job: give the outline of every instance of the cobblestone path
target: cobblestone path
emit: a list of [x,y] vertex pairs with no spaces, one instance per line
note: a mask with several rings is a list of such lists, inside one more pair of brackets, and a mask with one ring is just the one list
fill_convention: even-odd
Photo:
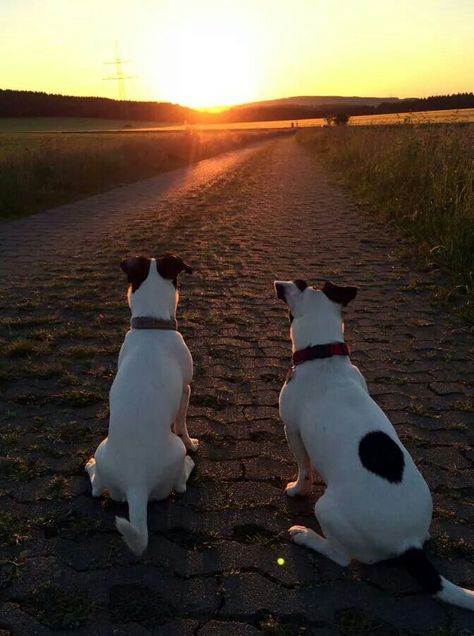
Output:
[[[371,218],[332,185],[294,138],[285,138],[208,160],[188,170],[176,171],[0,227],[2,424],[0,430],[0,635],[63,634],[87,635],[232,636],[313,634],[317,636],[429,634],[448,636],[474,633],[473,614],[436,603],[393,563],[342,569],[326,559],[289,543],[286,531],[294,522],[314,526],[313,505],[324,486],[316,484],[311,497],[288,501],[282,489],[295,472],[278,416],[277,397],[291,359],[286,312],[272,290],[274,278],[305,278],[314,284],[326,279],[360,285],[359,295],[346,312],[346,334],[373,396],[386,411],[433,489],[435,510],[429,554],[444,575],[462,585],[474,587],[472,441],[474,368],[474,333],[432,303],[430,274],[419,272],[408,258],[395,256],[401,240],[394,229]],[[127,509],[106,499],[92,500],[83,466],[107,430],[107,395],[130,314],[125,302],[126,284],[118,262],[128,253],[162,254],[169,251],[182,255],[197,271],[182,280],[178,321],[195,360],[195,377],[188,422],[191,434],[202,440],[188,493],[149,506],[150,545],[142,560],[132,558],[114,528],[114,517]]]

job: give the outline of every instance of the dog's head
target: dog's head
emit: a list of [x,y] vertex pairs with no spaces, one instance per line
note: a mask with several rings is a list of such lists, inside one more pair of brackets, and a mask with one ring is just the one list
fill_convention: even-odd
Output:
[[321,289],[317,289],[308,285],[304,280],[299,279],[291,281],[275,281],[274,286],[278,298],[282,300],[289,306],[290,332],[294,349],[301,349],[311,345],[326,344],[343,340],[342,308],[355,298],[358,289],[353,286],[340,286],[327,281]]
[[134,256],[121,261],[121,268],[126,275],[130,284],[128,294],[128,301],[133,313],[138,316],[169,319],[175,316],[179,296],[177,288],[177,277],[183,272],[192,273],[192,268],[184,262],[181,257],[168,254],[166,256],[156,259],[143,256]]

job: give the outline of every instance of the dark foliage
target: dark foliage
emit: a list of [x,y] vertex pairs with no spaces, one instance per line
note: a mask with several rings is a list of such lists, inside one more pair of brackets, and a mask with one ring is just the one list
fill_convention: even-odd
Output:
[[382,114],[400,112],[415,112],[437,110],[457,109],[474,108],[474,93],[462,93],[447,95],[431,96],[426,98],[410,99],[404,100],[400,103],[383,102],[374,109],[374,114]]
[[350,117],[346,112],[340,111],[342,112],[337,113],[333,115],[327,115],[325,119],[326,119],[327,125],[331,126],[335,125],[336,126],[344,125],[348,124]]
[[235,107],[220,113],[210,113],[195,110],[170,103],[127,101],[120,101],[104,98],[55,95],[39,92],[8,90],[0,90],[0,117],[83,117],[167,122],[208,123],[222,123],[320,118],[331,116],[335,118],[386,113],[452,109],[474,108],[474,93],[469,93],[435,96],[418,99],[406,99],[372,105],[325,104],[318,107],[299,105],[280,105],[268,106],[255,104],[247,107]]
[[199,112],[178,105],[169,103],[126,101],[119,101],[111,99],[95,97],[80,97],[57,95],[38,92],[7,90],[0,90],[0,117],[83,117],[117,119],[129,119],[147,121],[174,122],[195,122]]

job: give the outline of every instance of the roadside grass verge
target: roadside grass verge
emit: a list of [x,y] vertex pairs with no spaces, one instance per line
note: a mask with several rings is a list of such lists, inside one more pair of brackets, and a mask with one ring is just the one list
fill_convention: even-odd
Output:
[[298,138],[322,164],[328,167],[364,202],[416,239],[421,253],[450,277],[448,295],[464,295],[463,312],[468,319],[474,319],[474,124],[452,124],[448,125],[403,125],[388,127],[340,127],[316,129],[298,132]]
[[222,131],[214,132],[181,131],[167,133],[157,132],[133,133],[69,134],[0,134],[0,222],[15,219],[121,185],[152,176],[168,170],[192,164],[205,158],[283,133],[279,131]]

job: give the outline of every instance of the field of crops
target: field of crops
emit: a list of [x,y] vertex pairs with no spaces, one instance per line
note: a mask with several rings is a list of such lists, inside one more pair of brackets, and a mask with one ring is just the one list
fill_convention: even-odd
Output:
[[[474,123],[474,109],[464,109],[460,110],[427,111],[412,113],[399,113],[378,115],[362,116],[355,116],[350,118],[350,125],[381,125],[404,124],[447,123]],[[226,124],[230,128],[287,128],[292,126],[292,123],[300,128],[319,127],[324,126],[327,121],[323,118],[306,119],[291,121],[287,120],[258,122],[245,122],[233,124]],[[222,127],[222,125],[214,124],[209,124],[201,127],[210,129]]]
[[350,117],[350,125],[382,125],[405,124],[419,124],[438,123],[442,124],[455,123],[474,123],[474,109],[448,110],[428,111],[409,113],[398,113],[378,115]]

